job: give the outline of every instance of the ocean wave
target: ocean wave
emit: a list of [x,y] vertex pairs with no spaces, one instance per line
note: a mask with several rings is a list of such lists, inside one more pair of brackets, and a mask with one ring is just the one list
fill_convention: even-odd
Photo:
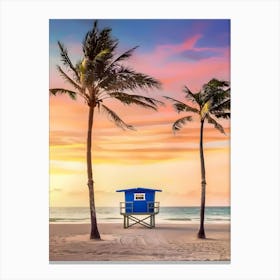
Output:
[[206,217],[206,220],[211,221],[230,221],[230,219],[228,218],[212,218],[208,217],[210,218]]
[[49,218],[49,222],[53,222],[64,221],[72,222],[70,221],[77,221],[88,220],[88,218]]
[[[182,224],[189,223],[199,223],[200,219],[200,207],[161,207],[160,212],[156,217],[156,221],[159,223],[178,223]],[[58,207],[52,208],[51,206],[50,210],[49,223],[90,223],[90,218],[89,214],[88,207],[81,207],[77,208],[73,207]],[[230,207],[205,207],[205,222],[212,224],[213,223],[230,223]],[[97,207],[97,221],[101,223],[121,223],[123,218],[119,213],[119,207]]]

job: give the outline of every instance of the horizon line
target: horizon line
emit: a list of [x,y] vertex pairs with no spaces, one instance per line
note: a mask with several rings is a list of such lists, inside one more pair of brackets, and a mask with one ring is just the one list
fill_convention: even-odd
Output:
[[[49,208],[89,208],[89,206],[49,206]],[[200,207],[200,205],[191,205],[187,206],[183,205],[177,206],[169,205],[165,205],[163,206],[159,206],[162,207],[175,207],[173,208],[178,207]],[[204,206],[207,207],[231,207],[231,205],[211,205],[209,206]],[[119,208],[119,206],[96,206],[96,208],[103,207]]]

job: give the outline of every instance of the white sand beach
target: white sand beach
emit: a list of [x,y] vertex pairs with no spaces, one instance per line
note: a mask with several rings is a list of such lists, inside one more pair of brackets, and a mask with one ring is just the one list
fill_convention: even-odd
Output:
[[230,261],[230,224],[213,224],[205,225],[206,236],[207,238],[203,240],[196,237],[198,226],[197,224],[160,224],[152,229],[144,228],[138,225],[124,230],[122,224],[104,223],[98,225],[102,240],[98,241],[89,239],[90,224],[50,224],[50,246],[49,259],[51,262],[56,261],[112,261],[116,262],[121,261],[217,261]]

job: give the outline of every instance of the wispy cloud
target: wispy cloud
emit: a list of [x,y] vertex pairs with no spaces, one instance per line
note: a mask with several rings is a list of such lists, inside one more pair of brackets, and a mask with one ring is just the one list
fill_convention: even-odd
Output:
[[207,82],[214,77],[224,79],[229,79],[229,48],[216,48],[196,47],[196,43],[204,36],[201,34],[197,34],[179,44],[174,44],[160,45],[156,46],[152,52],[148,53],[136,53],[134,57],[131,60],[135,66],[136,69],[145,72],[147,72],[163,82],[163,92],[172,91],[176,95],[180,94],[182,87],[186,84],[194,90],[199,90],[203,84]]
[[197,61],[213,57],[218,57],[222,55],[220,51],[218,50],[200,50],[194,49],[192,50],[188,50],[182,53],[182,57],[192,61]]
[[189,38],[188,38],[183,42],[180,44],[169,44],[159,45],[155,47],[155,51],[152,54],[156,60],[165,60],[169,57],[185,51],[190,50],[194,48],[196,43],[202,36],[201,34],[197,34]]
[[[127,30],[127,22],[120,28],[119,22],[111,27],[117,31],[120,47],[119,51],[126,50],[139,43],[140,47],[126,63],[137,71],[151,75],[161,81],[163,85],[162,90],[144,91],[139,90],[133,93],[160,99],[166,103],[166,107],[160,107],[157,112],[133,106],[126,106],[109,99],[103,101],[126,122],[134,126],[137,131],[123,131],[107,119],[106,115],[96,113],[94,117],[93,134],[93,161],[97,200],[109,205],[116,200],[113,190],[116,186],[158,185],[164,189],[161,201],[164,205],[198,205],[200,200],[199,122],[195,121],[187,125],[179,132],[174,135],[172,131],[172,123],[184,114],[178,115],[169,102],[163,99],[164,94],[186,102],[182,89],[185,84],[193,91],[198,91],[202,85],[214,77],[220,79],[230,80],[230,51],[228,41],[229,35],[225,24],[220,28],[220,21],[198,21],[191,24],[175,22],[175,26],[180,26],[178,34],[174,36],[165,31],[177,30],[170,27],[168,22],[157,25],[157,34],[142,32],[139,37],[133,25],[133,20]],[[66,96],[51,96],[50,101],[50,158],[51,186],[53,202],[70,205],[84,205],[88,203],[86,188],[86,141],[88,108],[83,100],[74,101]],[[226,129],[226,135],[221,134],[210,125],[205,125],[204,136],[205,158],[207,165],[207,203],[214,204],[228,203],[229,191],[229,152],[230,122],[220,121]],[[61,23],[59,33],[56,28],[52,29],[69,50],[69,54],[74,63],[82,56],[81,41],[73,37],[75,21],[65,32]],[[50,48],[50,87],[61,87],[70,88],[59,75],[55,68],[55,64],[61,64],[58,56],[59,50],[56,43],[52,41]],[[133,42],[127,38],[128,30],[134,34]],[[151,20],[149,24],[155,24]],[[138,21],[136,27],[140,26]]]

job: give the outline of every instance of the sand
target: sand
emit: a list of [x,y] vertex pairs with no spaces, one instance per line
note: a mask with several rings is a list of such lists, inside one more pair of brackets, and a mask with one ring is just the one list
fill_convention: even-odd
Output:
[[215,224],[205,225],[206,239],[199,239],[195,236],[198,230],[198,224],[161,224],[152,229],[144,228],[138,225],[125,229],[119,224],[112,224],[106,223],[98,225],[102,240],[98,241],[89,239],[90,224],[50,224],[50,248],[49,259],[51,262],[60,261],[109,261],[117,262],[124,261],[132,261],[136,262],[147,261],[177,261],[230,261],[230,224]]

